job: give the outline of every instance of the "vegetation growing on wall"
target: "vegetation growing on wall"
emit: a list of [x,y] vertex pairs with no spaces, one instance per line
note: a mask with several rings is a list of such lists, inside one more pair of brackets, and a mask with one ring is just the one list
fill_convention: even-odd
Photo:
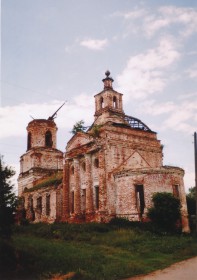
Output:
[[57,173],[51,176],[46,178],[47,179],[44,179],[33,187],[28,189],[25,189],[24,193],[25,192],[30,192],[43,188],[51,186],[55,186],[57,187],[60,183],[61,185],[62,179],[63,178],[62,171],[61,173]]
[[81,120],[75,123],[71,132],[72,134],[76,134],[78,132],[82,132],[86,130],[86,127],[84,126],[84,122],[85,121]]
[[100,128],[103,126],[101,125],[94,125],[91,130],[91,135],[96,138],[99,137],[100,133]]

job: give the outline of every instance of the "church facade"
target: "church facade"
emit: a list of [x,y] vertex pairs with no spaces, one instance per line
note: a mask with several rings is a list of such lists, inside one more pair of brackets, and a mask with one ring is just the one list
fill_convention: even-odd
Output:
[[[106,76],[103,80],[104,88],[101,92],[95,95],[95,110],[94,121],[87,131],[78,132],[71,138],[67,144],[65,153],[62,162],[63,166],[59,164],[59,173],[63,168],[62,175],[62,181],[58,186],[48,186],[47,189],[43,188],[35,189],[27,186],[26,182],[30,181],[30,175],[27,174],[28,179],[24,177],[24,171],[19,174],[19,193],[24,199],[24,204],[28,213],[30,205],[29,200],[32,199],[31,204],[32,212],[36,207],[37,200],[41,195],[44,206],[40,214],[34,221],[52,221],[59,220],[71,223],[93,222],[107,222],[114,217],[123,217],[135,221],[144,221],[148,210],[152,205],[152,195],[157,192],[169,192],[180,198],[181,204],[182,227],[184,232],[189,232],[187,213],[186,198],[184,188],[184,170],[178,167],[167,166],[163,166],[163,146],[157,138],[157,134],[139,119],[126,115],[123,110],[122,94],[113,89],[113,80],[107,70]],[[48,205],[53,202],[53,208],[47,218],[46,211],[47,198],[46,193],[50,191],[54,193],[55,199],[48,201]],[[57,158],[61,160],[62,155],[60,151],[54,150],[50,168],[56,163]],[[21,157],[22,163],[25,158],[29,158],[33,148],[37,151],[37,147],[32,147],[26,154]],[[42,145],[42,149],[46,150],[46,145]],[[30,191],[24,192],[25,186]],[[46,139],[46,129],[44,134]],[[31,122],[28,127],[32,126]]]

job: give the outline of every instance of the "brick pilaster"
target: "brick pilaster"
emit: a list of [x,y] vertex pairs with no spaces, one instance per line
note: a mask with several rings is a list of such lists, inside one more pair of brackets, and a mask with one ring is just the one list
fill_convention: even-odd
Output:
[[87,216],[92,214],[93,212],[93,188],[92,171],[92,167],[91,156],[90,154],[86,154],[85,156],[86,168],[87,183],[86,192],[86,214]]
[[137,200],[135,186],[134,184],[131,189],[131,195],[132,203],[131,208],[132,206],[132,211],[136,214],[138,212],[137,207]]
[[68,160],[66,160],[63,168],[63,220],[67,220],[69,216],[69,164]]
[[75,187],[74,192],[74,214],[76,215],[80,215],[81,213],[81,198],[80,181],[80,176],[79,161],[78,159],[74,159],[74,179],[75,177],[74,183]]
[[99,155],[99,211],[101,216],[101,220],[105,220],[106,213],[107,199],[107,194],[106,177],[105,162],[105,158],[104,151],[102,150],[100,150]]

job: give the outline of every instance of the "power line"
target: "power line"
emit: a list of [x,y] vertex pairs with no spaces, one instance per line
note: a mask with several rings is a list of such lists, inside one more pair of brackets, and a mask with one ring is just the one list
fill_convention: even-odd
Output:
[[56,97],[49,94],[37,91],[33,89],[28,88],[20,85],[11,83],[8,81],[0,80],[2,83],[9,85],[13,87],[17,87],[23,89],[23,90],[27,90],[35,93],[38,95],[43,95],[41,96],[45,95],[53,98]]

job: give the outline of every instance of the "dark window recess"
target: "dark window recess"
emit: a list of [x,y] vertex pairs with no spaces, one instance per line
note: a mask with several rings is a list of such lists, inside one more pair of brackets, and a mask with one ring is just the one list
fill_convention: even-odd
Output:
[[144,189],[143,185],[136,185],[136,202],[138,211],[140,218],[141,218],[144,212],[145,205],[144,196]]
[[71,213],[74,213],[74,191],[72,191],[71,194]]
[[173,195],[177,198],[179,198],[179,185],[173,185]]
[[35,219],[35,214],[33,206],[33,200],[32,196],[29,196],[28,199],[28,204],[29,208],[28,206],[30,213],[30,219],[29,217],[30,221],[34,221]]
[[82,168],[85,173],[86,170],[86,166],[85,162],[82,162]]
[[27,150],[31,149],[32,143],[32,137],[31,132],[28,133],[27,146]]
[[50,195],[46,195],[46,215],[49,216],[50,214]]
[[86,189],[82,189],[81,205],[82,212],[85,212],[86,208]]
[[40,198],[37,198],[37,211],[40,215],[42,212],[42,197],[38,197]]
[[99,186],[95,186],[95,208],[98,209],[99,209]]
[[101,97],[100,102],[100,107],[101,109],[104,108],[104,102],[103,97]]
[[74,166],[72,166],[71,169],[71,174],[74,174]]
[[94,161],[94,165],[96,169],[97,168],[99,167],[99,161],[97,157]]
[[22,196],[20,201],[21,203],[21,207],[24,208],[25,206],[25,198],[23,197]]
[[45,146],[48,147],[52,147],[53,144],[52,139],[52,135],[50,131],[47,131],[45,135]]

